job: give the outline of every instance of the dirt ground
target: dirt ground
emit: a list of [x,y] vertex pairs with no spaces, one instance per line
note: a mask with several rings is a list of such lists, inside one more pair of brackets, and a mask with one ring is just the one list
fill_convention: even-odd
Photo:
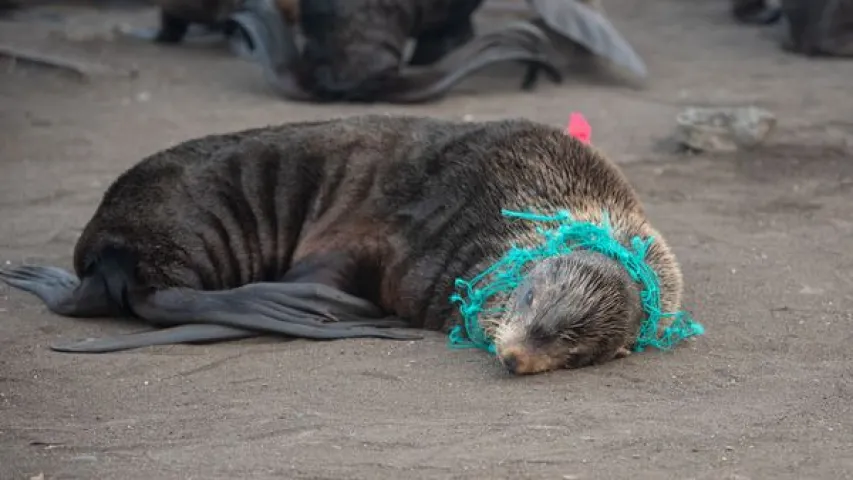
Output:
[[[724,0],[625,0],[607,3],[612,19],[647,60],[652,76],[645,89],[629,89],[600,75],[569,73],[563,86],[544,83],[534,93],[519,93],[520,72],[510,67],[484,73],[436,104],[410,107],[289,104],[271,95],[258,70],[213,44],[167,48],[110,39],[105,33],[114,22],[154,23],[154,10],[95,11],[53,8],[0,24],[0,43],[76,55],[134,75],[102,74],[85,83],[50,70],[0,63],[0,263],[40,262],[70,266],[72,245],[111,180],[145,155],[194,136],[293,120],[379,112],[485,119],[519,116],[562,126],[573,109],[584,112],[593,127],[593,140],[621,164],[642,195],[653,220],[680,255],[686,280],[686,306],[708,330],[698,341],[668,354],[648,352],[599,367],[521,378],[510,378],[483,352],[448,349],[440,333],[416,342],[357,340],[330,342],[256,340],[205,346],[168,346],[108,355],[78,356],[49,352],[47,345],[56,341],[135,330],[138,326],[105,321],[68,320],[49,314],[34,297],[0,286],[0,478],[5,479],[472,478],[612,479],[837,479],[853,477],[853,207],[853,94],[853,62],[802,59],[782,53],[765,30],[733,24]],[[733,155],[679,155],[666,148],[677,111],[687,106],[748,104],[769,108],[779,117],[779,128],[761,149]]]

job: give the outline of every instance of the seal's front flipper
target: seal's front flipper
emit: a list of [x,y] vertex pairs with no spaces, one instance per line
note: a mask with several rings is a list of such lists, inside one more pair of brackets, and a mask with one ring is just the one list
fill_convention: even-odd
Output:
[[239,56],[255,60],[261,67],[265,79],[280,95],[291,100],[308,101],[313,99],[312,95],[302,88],[293,70],[299,59],[295,29],[284,21],[272,0],[248,0],[242,3],[238,11],[229,16],[228,20],[234,28],[232,36],[232,48]]
[[26,265],[11,269],[0,269],[0,278],[11,286],[30,293],[40,298],[51,311],[60,315],[74,317],[96,317],[113,315],[118,313],[118,306],[110,302],[104,283],[98,278],[90,277],[81,282],[76,276],[61,268],[48,266],[31,266]]
[[555,83],[562,82],[562,75],[551,59],[552,47],[546,35],[537,27],[528,22],[516,22],[496,31],[490,32],[476,37],[458,49],[443,57],[436,63],[425,68],[409,67],[404,69],[401,75],[390,88],[385,100],[394,103],[419,103],[433,100],[442,96],[468,76],[486,67],[502,62],[518,62],[528,65],[528,74],[525,80],[525,88],[531,88],[536,76],[529,72],[543,72]]
[[144,347],[149,346],[185,343],[202,343],[249,338],[259,336],[259,333],[218,325],[194,324],[168,328],[145,332],[134,333],[103,338],[51,345],[51,350],[66,353],[107,353]]
[[594,54],[606,58],[615,64],[622,66],[641,78],[645,78],[647,74],[646,65],[640,57],[605,16],[591,7],[579,0],[527,0],[533,10],[538,14],[540,22],[550,30],[584,47]]
[[173,326],[191,324],[213,324],[268,334],[274,334],[313,339],[335,339],[367,337],[405,340],[420,339],[420,335],[389,331],[389,327],[405,327],[405,323],[400,320],[387,316],[372,303],[327,285],[302,283],[256,283],[225,291],[201,291],[185,289],[169,289],[142,296],[132,296],[129,303],[136,314],[152,323],[164,326]]

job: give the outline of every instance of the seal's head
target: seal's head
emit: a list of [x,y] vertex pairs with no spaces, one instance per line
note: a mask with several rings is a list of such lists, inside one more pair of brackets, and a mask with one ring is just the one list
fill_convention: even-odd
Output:
[[570,254],[541,260],[530,271],[509,300],[508,311],[499,320],[494,331],[496,352],[499,360],[511,372],[517,374],[531,374],[564,368],[577,368],[603,362],[625,354],[640,326],[643,314],[638,288],[625,269],[616,261],[599,253],[587,251],[575,251]]
[[299,70],[302,86],[318,98],[334,101],[343,100],[359,101],[369,99],[388,87],[399,71],[407,38],[405,26],[408,22],[408,17],[391,3],[372,0],[301,0],[299,10],[302,32],[305,39]]

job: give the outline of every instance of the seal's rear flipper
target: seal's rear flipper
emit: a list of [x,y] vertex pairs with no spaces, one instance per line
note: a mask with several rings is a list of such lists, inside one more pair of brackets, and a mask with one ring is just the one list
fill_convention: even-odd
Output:
[[532,88],[540,71],[544,73],[555,83],[562,82],[562,75],[551,59],[552,47],[546,35],[536,26],[528,22],[515,22],[495,31],[478,36],[426,68],[411,67],[404,69],[401,75],[390,88],[384,99],[392,103],[419,103],[434,100],[444,95],[454,86],[477,71],[498,63],[515,62],[526,64],[528,69],[523,85],[524,90]]
[[116,315],[120,315],[119,306],[110,301],[107,294],[106,285],[100,277],[87,277],[81,282],[76,276],[61,268],[48,266],[33,266],[25,265],[11,269],[0,269],[0,278],[11,286],[30,293],[40,298],[51,311],[60,315],[72,317],[96,317]]
[[96,339],[91,339],[70,343],[62,343],[49,346],[52,350],[65,353],[107,353],[150,346],[183,343],[201,343],[243,339],[259,336],[256,332],[216,325],[194,324],[149,331]]
[[53,351],[72,353],[105,353],[157,345],[185,343],[202,343],[241,339],[270,334],[312,339],[375,338],[406,340],[422,339],[420,335],[389,331],[393,327],[405,328],[407,323],[393,317],[384,316],[380,310],[370,302],[325,285],[309,283],[258,283],[223,291],[201,291],[186,289],[174,289],[159,291],[145,297],[130,300],[131,306],[136,314],[154,324],[171,326],[163,329],[50,346]]
[[132,296],[129,304],[136,314],[152,323],[164,326],[174,326],[190,324],[212,324],[262,333],[317,339],[335,339],[365,337],[396,339],[418,339],[422,336],[386,330],[391,327],[406,327],[406,322],[386,315],[371,302],[326,285],[306,283],[256,283],[225,291],[202,291],[186,289],[169,289],[142,296]]

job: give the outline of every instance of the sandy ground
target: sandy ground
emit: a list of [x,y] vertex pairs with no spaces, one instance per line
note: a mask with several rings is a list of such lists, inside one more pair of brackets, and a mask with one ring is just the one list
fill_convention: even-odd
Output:
[[[670,354],[646,353],[600,367],[512,379],[482,352],[449,350],[439,333],[417,342],[354,340],[324,343],[267,339],[206,346],[168,346],[100,356],[62,355],[45,348],[54,341],[128,331],[139,327],[106,321],[68,320],[49,314],[34,297],[0,286],[0,479],[460,478],[631,479],[837,479],[853,477],[853,240],[853,95],[853,62],[809,60],[784,54],[765,31],[732,23],[724,0],[624,0],[609,3],[613,20],[646,58],[653,76],[645,90],[629,90],[599,76],[569,74],[564,85],[543,84],[534,94],[516,91],[520,75],[482,74],[437,104],[409,108],[295,105],[272,97],[257,70],[230,56],[221,46],[199,45],[169,48],[113,41],[98,34],[110,21],[152,22],[154,11],[63,11],[64,25],[47,16],[0,24],[1,43],[68,53],[136,72],[133,78],[104,74],[87,83],[47,70],[2,64],[0,79],[0,261],[69,264],[74,241],[111,179],[145,155],[193,136],[286,121],[370,112],[406,112],[453,118],[469,115],[479,119],[521,116],[562,126],[573,109],[584,112],[594,127],[594,141],[620,162],[643,196],[652,217],[681,257],[686,279],[686,305],[707,328],[707,336]],[[664,148],[676,113],[685,106],[747,104],[767,107],[779,116],[780,128],[761,150],[733,155],[676,155]]]

